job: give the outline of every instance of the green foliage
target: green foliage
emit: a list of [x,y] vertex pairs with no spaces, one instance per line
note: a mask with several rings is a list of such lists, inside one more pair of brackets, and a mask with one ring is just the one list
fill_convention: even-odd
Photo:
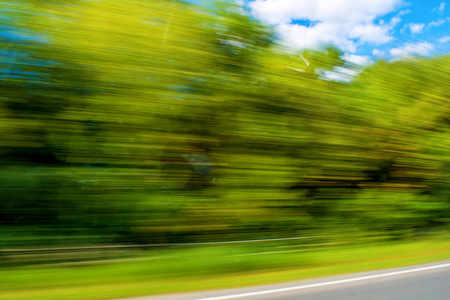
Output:
[[352,83],[346,84],[323,80],[321,73],[343,65],[340,52],[335,48],[293,54],[277,44],[272,31],[238,10],[235,6],[219,2],[214,8],[195,6],[182,1],[88,0],[64,2],[51,0],[37,6],[35,1],[16,1],[5,4],[3,23],[15,34],[0,42],[1,51],[12,58],[1,62],[0,126],[2,133],[0,187],[0,220],[4,232],[12,229],[27,236],[30,227],[53,234],[105,236],[104,242],[166,243],[300,235],[317,232],[332,233],[350,229],[397,235],[447,225],[450,215],[448,162],[450,156],[447,138],[450,121],[448,78],[449,57],[393,63],[381,61],[365,69]]

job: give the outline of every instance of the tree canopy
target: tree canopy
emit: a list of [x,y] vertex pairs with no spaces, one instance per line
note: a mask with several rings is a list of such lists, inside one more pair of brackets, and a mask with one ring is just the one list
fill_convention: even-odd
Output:
[[86,242],[143,242],[204,241],[298,235],[314,232],[332,233],[348,230],[403,235],[420,230],[448,226],[450,215],[450,146],[447,138],[450,128],[450,56],[391,62],[379,61],[366,68],[349,83],[337,82],[322,77],[323,72],[343,65],[340,50],[332,48],[294,52],[279,45],[272,30],[248,16],[233,5],[221,3],[206,7],[170,0],[147,1],[131,0],[17,1],[2,2],[0,25],[4,30],[0,44],[2,56],[0,63],[0,126],[2,131],[0,185],[0,234],[28,235],[31,227],[35,234],[86,238]]

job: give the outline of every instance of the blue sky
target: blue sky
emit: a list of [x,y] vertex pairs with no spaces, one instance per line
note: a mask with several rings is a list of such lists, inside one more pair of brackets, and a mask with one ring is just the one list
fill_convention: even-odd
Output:
[[354,63],[364,65],[378,58],[389,60],[399,60],[414,56],[429,56],[448,53],[450,49],[450,1],[422,0],[407,1],[403,0],[241,0],[240,4],[256,18],[274,27],[284,44],[295,49],[316,48],[328,44],[333,44],[344,52],[344,59]]

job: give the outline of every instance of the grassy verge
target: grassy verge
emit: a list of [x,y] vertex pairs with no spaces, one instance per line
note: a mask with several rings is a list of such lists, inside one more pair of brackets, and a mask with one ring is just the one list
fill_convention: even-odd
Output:
[[218,246],[184,249],[175,249],[148,253],[145,259],[113,262],[99,264],[13,269],[4,269],[0,271],[0,299],[16,300],[21,299],[84,299],[102,299],[185,291],[242,286],[269,283],[385,268],[436,261],[450,258],[450,240],[447,235],[432,238],[407,242],[375,243],[353,246],[326,248],[313,251],[278,253],[255,255],[243,255],[259,249],[240,246]]

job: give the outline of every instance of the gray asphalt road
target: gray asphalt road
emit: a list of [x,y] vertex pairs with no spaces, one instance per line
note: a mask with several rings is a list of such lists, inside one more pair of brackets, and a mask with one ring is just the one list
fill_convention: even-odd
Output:
[[127,300],[222,300],[228,299],[257,300],[281,299],[292,300],[350,300],[354,299],[365,300],[450,300],[450,261],[442,261],[436,263],[362,273],[311,280],[291,282],[282,284],[260,286],[245,288],[168,295],[128,298]]

